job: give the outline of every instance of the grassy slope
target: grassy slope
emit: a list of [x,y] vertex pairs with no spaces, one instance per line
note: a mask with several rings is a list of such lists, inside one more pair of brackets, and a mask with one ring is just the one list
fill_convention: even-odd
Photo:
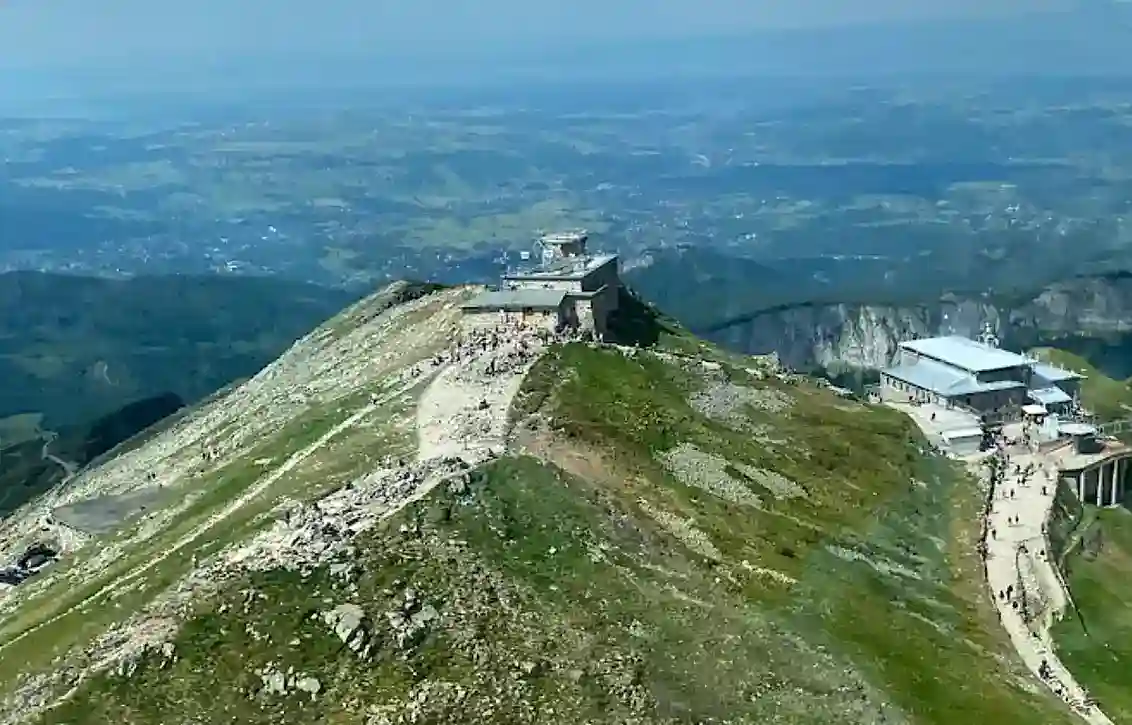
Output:
[[[756,443],[750,434],[697,414],[686,401],[700,377],[648,355],[633,358],[571,345],[546,358],[531,376],[517,412],[547,415],[557,433],[530,439],[557,466],[528,457],[505,458],[479,471],[467,490],[438,490],[359,542],[356,580],[348,585],[326,571],[256,574],[204,605],[179,636],[173,661],[151,654],[131,677],[99,676],[75,700],[45,717],[47,723],[117,722],[124,725],[169,722],[330,723],[399,722],[393,716],[417,713],[413,722],[643,722],[860,723],[886,713],[889,723],[1070,722],[1050,697],[1027,693],[983,593],[974,543],[980,493],[945,463],[923,458],[911,424],[891,411],[857,408],[824,392],[773,381],[766,384],[796,401],[787,415],[747,411],[751,422],[769,426],[790,445]],[[678,482],[660,466],[656,455],[676,444],[689,442],[728,459],[779,471],[808,489],[809,500],[780,501],[749,483],[764,499],[760,509],[732,504]],[[366,609],[375,653],[367,662],[352,654],[311,616],[341,602],[356,602]],[[405,642],[395,639],[385,613],[402,608],[406,587],[440,614]],[[257,671],[267,667],[319,678],[321,694],[265,695]],[[733,370],[735,381],[764,386]]]
[[1068,559],[1068,581],[1079,610],[1079,617],[1067,616],[1058,626],[1055,633],[1062,658],[1115,722],[1132,722],[1132,611],[1128,607],[1132,591],[1132,512],[1121,509],[1091,510],[1082,544]]
[[[212,423],[200,421],[205,439],[228,435],[233,427],[250,425],[248,409],[280,416],[272,426],[245,440],[239,457],[199,475],[186,475],[170,484],[183,494],[169,519],[154,525],[136,519],[66,559],[1,602],[0,623],[0,698],[16,689],[17,681],[47,670],[58,672],[56,664],[64,657],[82,667],[84,655],[79,652],[111,625],[131,616],[193,568],[193,554],[204,557],[233,542],[239,542],[271,521],[266,513],[284,498],[311,500],[356,478],[360,471],[373,471],[382,456],[408,454],[415,449],[415,440],[406,433],[407,402],[395,396],[315,450],[271,486],[250,498],[220,524],[204,525],[286,461],[389,388],[388,373],[416,363],[446,344],[453,294],[439,295],[420,310],[382,324],[379,313],[397,302],[429,289],[395,284],[345,311],[318,332],[301,350],[282,358],[283,368],[261,383],[256,394],[213,402]],[[316,375],[324,390],[296,414],[272,407],[278,396],[302,385]],[[176,448],[172,467],[195,464],[199,455],[195,446]],[[120,450],[146,446],[156,428],[124,443]],[[352,321],[349,331],[338,327],[343,320]],[[328,376],[321,363],[335,366]],[[173,552],[174,543],[186,544]]]
[[1102,421],[1122,419],[1132,416],[1132,385],[1129,381],[1115,380],[1107,376],[1083,358],[1070,352],[1054,348],[1041,348],[1031,352],[1040,358],[1060,367],[1080,373],[1087,377],[1082,383],[1081,394],[1085,407],[1094,412]]
[[[1063,660],[1103,706],[1107,714],[1118,722],[1132,719],[1132,622],[1126,603],[1132,598],[1132,515],[1126,509],[1104,510],[1087,507],[1083,512],[1064,519],[1076,521],[1076,528],[1057,537],[1066,539],[1070,547],[1064,563],[1070,588],[1079,611],[1069,613],[1054,631]],[[1103,420],[1128,418],[1132,404],[1132,385],[1106,376],[1081,357],[1062,350],[1047,348],[1036,352],[1051,363],[1088,375],[1082,386],[1083,403]]]

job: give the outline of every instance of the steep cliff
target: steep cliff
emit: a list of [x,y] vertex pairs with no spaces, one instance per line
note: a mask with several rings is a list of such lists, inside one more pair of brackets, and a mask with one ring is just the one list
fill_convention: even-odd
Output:
[[711,339],[739,351],[758,354],[777,353],[784,363],[799,369],[850,367],[879,368],[889,363],[900,340],[943,334],[975,335],[988,323],[1007,346],[1018,348],[1041,344],[1056,344],[1081,353],[1118,378],[1132,374],[1132,273],[1073,278],[1032,292],[1003,295],[992,292],[966,297],[950,295],[928,302],[908,305],[836,304],[788,306],[765,310],[721,325],[707,333]]

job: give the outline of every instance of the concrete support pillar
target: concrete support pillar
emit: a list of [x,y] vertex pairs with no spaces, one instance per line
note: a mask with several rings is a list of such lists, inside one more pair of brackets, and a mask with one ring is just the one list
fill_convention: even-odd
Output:
[[1121,482],[1121,459],[1115,459],[1112,465],[1112,488],[1110,506],[1117,506],[1121,501],[1123,496]]
[[1108,469],[1108,478],[1109,484],[1106,490],[1107,494],[1106,499],[1106,506],[1110,506],[1114,504],[1115,496],[1116,479],[1115,472],[1115,461],[1106,464],[1106,468]]
[[1104,492],[1104,464],[1092,470],[1096,473],[1096,487],[1095,504],[1099,507],[1104,505],[1103,490]]
[[1085,503],[1085,476],[1083,472],[1077,472],[1074,476],[1076,490],[1079,501],[1083,504]]

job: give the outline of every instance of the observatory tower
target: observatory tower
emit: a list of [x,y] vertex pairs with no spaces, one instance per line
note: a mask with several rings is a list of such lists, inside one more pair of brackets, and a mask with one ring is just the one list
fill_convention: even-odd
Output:
[[[533,291],[544,296],[550,291],[563,294],[560,308],[562,326],[591,331],[599,337],[604,337],[608,329],[608,317],[617,309],[621,283],[619,273],[619,258],[616,254],[594,253],[588,250],[589,234],[584,229],[543,235],[535,244],[539,263],[533,268],[509,273],[503,276],[501,289],[490,298],[493,305],[501,305],[502,296],[512,294],[514,306],[521,311],[528,306],[520,303],[520,298],[526,299]],[[465,312],[480,308],[466,305]]]

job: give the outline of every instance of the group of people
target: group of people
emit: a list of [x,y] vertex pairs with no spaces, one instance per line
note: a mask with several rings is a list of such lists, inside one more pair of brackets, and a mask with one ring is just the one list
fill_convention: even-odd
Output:
[[[991,503],[992,507],[1001,501],[1017,499],[1017,487],[1025,487],[1034,482],[1035,474],[1041,473],[1049,477],[1050,471],[1032,461],[1024,463],[1015,462],[1011,459],[1010,446],[1021,444],[1031,448],[1035,439],[1024,435],[1021,440],[1009,440],[1000,433],[995,437],[993,452],[988,461],[992,490],[995,494]],[[1010,583],[995,593],[999,602],[1004,605],[1008,602],[1011,609],[1029,626],[1033,613],[1027,611],[1027,594],[1020,567],[1018,584]],[[1047,659],[1043,657],[1038,669],[1038,675],[1049,686],[1051,690],[1071,706],[1078,709],[1086,708],[1091,704],[1087,696],[1082,700],[1075,698],[1070,688],[1059,679]],[[996,541],[999,535],[988,514],[986,535],[990,541]],[[1025,541],[1016,543],[1010,555],[1018,559],[1019,555],[1029,553]],[[1009,514],[1006,518],[1008,524],[1015,526],[1021,524],[1020,515]],[[980,548],[985,564],[990,555],[987,539]],[[1043,560],[1047,555],[1043,546],[1035,553]],[[1031,638],[1040,641],[1041,636],[1039,632],[1031,629]],[[1015,484],[1007,488],[1007,474],[1011,474]],[[1041,486],[1042,497],[1048,495],[1048,483]]]

